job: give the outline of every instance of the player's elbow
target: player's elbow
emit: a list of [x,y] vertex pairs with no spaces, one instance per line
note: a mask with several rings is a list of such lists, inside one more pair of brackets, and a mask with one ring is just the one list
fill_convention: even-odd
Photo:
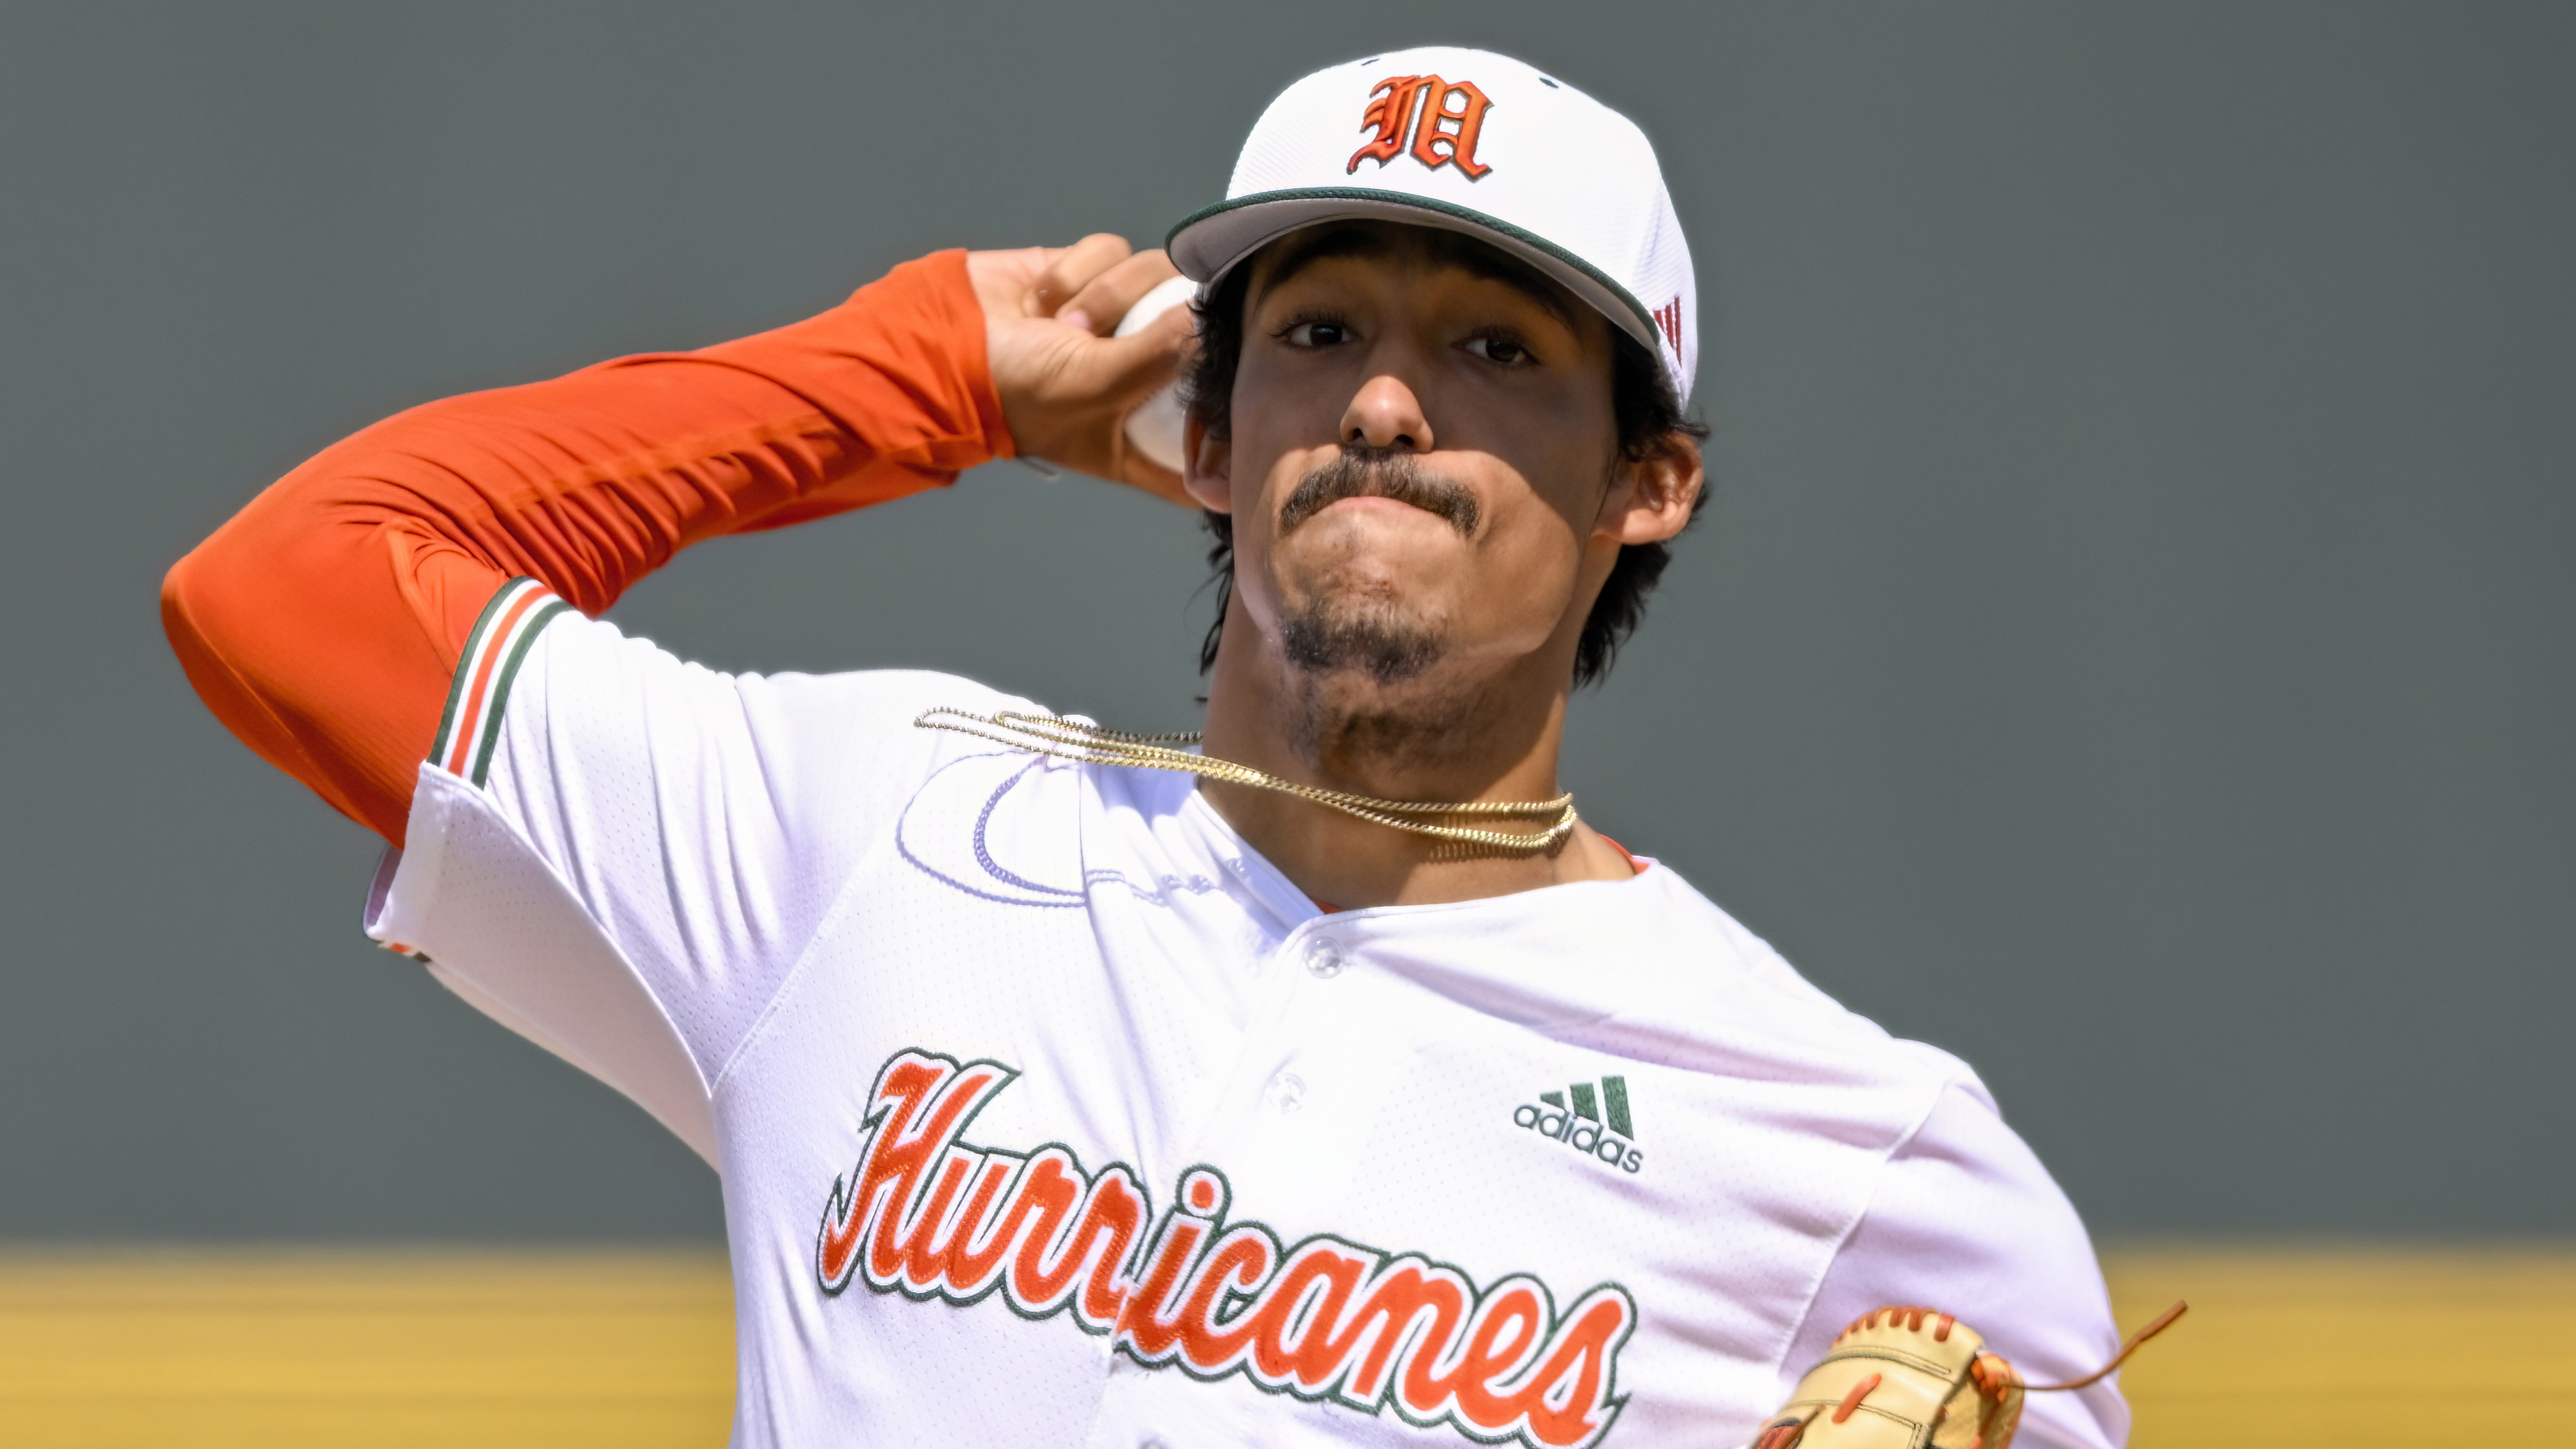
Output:
[[[272,581],[263,579],[258,559],[226,530],[219,532],[179,559],[163,576],[160,598],[162,621],[171,646],[195,680],[199,658],[218,658],[230,652],[226,644],[238,642],[227,637],[259,614],[262,604],[276,601]],[[206,682],[198,681],[201,694]]]
[[[195,693],[223,727],[262,758],[301,781],[340,811],[399,844],[407,814],[410,776],[443,694],[445,677],[425,648],[416,651],[423,663],[407,673],[366,667],[370,590],[392,596],[393,586],[339,539],[265,529],[236,520],[176,563],[164,576],[160,603],[166,636]],[[329,567],[334,546],[351,555]]]
[[176,561],[163,578],[160,597],[162,623],[168,643],[201,700],[236,734],[242,733],[245,712],[257,706],[236,663],[246,640],[242,636],[258,612],[260,587],[255,564],[220,533]]
[[[301,516],[280,517],[261,500],[178,560],[163,577],[160,602],[165,635],[196,692],[226,727],[262,753],[276,758],[282,742],[280,691],[292,693],[303,676],[326,664],[331,651],[321,646],[332,612],[347,612],[348,600],[334,597],[324,539],[307,536]],[[361,567],[359,559],[338,560],[343,571]]]
[[193,656],[204,652],[210,645],[204,622],[212,612],[204,606],[209,588],[223,585],[221,564],[210,565],[204,556],[211,545],[201,545],[175,562],[164,575],[160,591],[160,611],[166,637],[185,668]]

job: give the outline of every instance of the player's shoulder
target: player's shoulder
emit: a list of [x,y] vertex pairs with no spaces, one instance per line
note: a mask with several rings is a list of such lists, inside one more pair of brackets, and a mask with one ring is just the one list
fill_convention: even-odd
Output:
[[725,778],[760,778],[774,797],[834,793],[852,786],[897,790],[930,774],[961,753],[992,747],[954,732],[920,727],[922,716],[947,710],[987,716],[1013,711],[1043,712],[1033,701],[961,676],[931,670],[879,669],[821,673],[725,671],[693,662],[610,622],[568,613],[549,622],[533,642],[509,696],[490,701],[493,714],[506,708],[526,758],[542,757],[551,771],[570,763],[566,755],[612,760],[643,754],[668,764],[686,753],[722,766]]
[[935,708],[983,713],[1039,710],[1029,700],[961,676],[931,670],[875,669],[827,672],[726,671],[685,659],[649,638],[625,632],[611,621],[568,614],[547,626],[528,662],[542,667],[549,689],[573,695],[629,696],[640,690],[651,707],[737,714],[769,730],[813,735],[841,746],[903,726]]
[[1657,864],[1638,883],[1653,881],[1654,910],[1639,913],[1638,928],[1653,938],[1639,943],[1663,964],[1656,1010],[1683,1032],[1771,1058],[1786,1078],[1868,1082],[1926,1103],[1954,1088],[1987,1102],[1986,1090],[1967,1063],[1938,1047],[1898,1036],[1842,1003],[1803,975],[1771,943],[1667,867]]
[[902,730],[928,750],[956,746],[960,737],[953,732],[918,727],[923,715],[953,712],[989,716],[1009,712],[1046,712],[1031,700],[962,676],[927,670],[887,669],[821,673],[740,674],[731,677],[747,711],[771,726],[817,733],[830,742],[847,743],[854,731],[869,738]]
[[788,673],[738,676],[735,683],[752,737],[760,742],[775,777],[791,781],[799,773],[812,773],[818,785],[830,777],[860,776],[906,791],[965,755],[993,753],[995,746],[974,736],[926,724],[928,718],[993,717],[1008,712],[1045,713],[1035,702],[960,676],[921,670],[870,670],[825,674]]

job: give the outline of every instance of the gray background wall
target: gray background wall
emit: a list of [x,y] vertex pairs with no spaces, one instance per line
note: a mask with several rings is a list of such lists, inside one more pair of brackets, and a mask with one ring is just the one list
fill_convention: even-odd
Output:
[[[39,1239],[639,1237],[717,1232],[713,1180],[634,1110],[471,1015],[354,929],[374,841],[259,765],[196,706],[158,634],[158,574],[253,491],[335,436],[419,399],[558,372],[620,351],[698,345],[814,312],[893,262],[939,245],[1057,242],[1099,228],[1145,238],[1219,192],[1240,134],[1272,91],[1317,64],[1445,37],[1513,49],[1631,112],[1658,138],[1710,300],[1703,387],[1720,495],[1613,684],[1581,704],[1568,778],[1605,828],[1674,864],[1861,1011],[1967,1055],[2103,1231],[2521,1233],[2576,1229],[2576,1055],[2564,1045],[2576,994],[2576,569],[2576,199],[2576,11],[2560,5],[2362,4],[1204,5],[12,4],[0,19],[0,587],[8,676],[0,735],[0,1236]],[[995,467],[942,496],[691,555],[620,608],[621,623],[734,668],[938,665],[1149,729],[1190,720],[1200,547],[1191,518],[1112,491]]]

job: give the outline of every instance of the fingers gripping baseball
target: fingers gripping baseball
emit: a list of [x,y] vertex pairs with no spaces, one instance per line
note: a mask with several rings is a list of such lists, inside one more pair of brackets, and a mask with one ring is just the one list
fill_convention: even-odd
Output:
[[1173,380],[1192,342],[1192,321],[1181,308],[1143,331],[1122,339],[1109,336],[1131,305],[1177,272],[1161,250],[1135,253],[1118,237],[1095,234],[1069,248],[970,253],[969,271],[985,315],[990,367],[1018,452],[1187,504],[1178,475],[1136,454],[1121,427],[1128,412]]

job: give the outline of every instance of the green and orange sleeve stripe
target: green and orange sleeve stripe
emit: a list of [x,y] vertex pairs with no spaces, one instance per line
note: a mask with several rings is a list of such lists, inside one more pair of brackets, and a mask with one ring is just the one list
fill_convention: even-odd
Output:
[[429,757],[430,763],[477,786],[485,785],[497,744],[508,694],[520,668],[543,626],[570,607],[533,578],[512,578],[491,598],[469,634],[451,684],[446,705]]

